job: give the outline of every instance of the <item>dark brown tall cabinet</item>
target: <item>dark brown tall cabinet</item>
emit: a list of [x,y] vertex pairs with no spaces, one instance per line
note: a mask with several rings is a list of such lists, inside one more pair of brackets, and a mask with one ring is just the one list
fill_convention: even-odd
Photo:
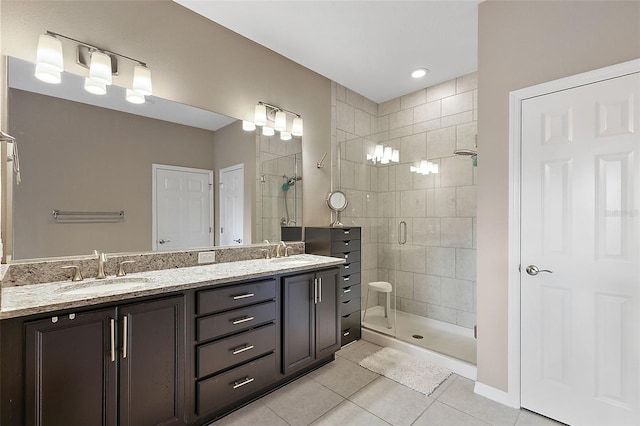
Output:
[[184,390],[184,297],[169,298],[120,306],[113,308],[52,317],[26,323],[25,410],[27,425],[120,425],[124,426],[151,425],[185,425]]
[[283,278],[283,371],[285,375],[305,367],[316,361],[333,354],[340,346],[339,326],[338,273],[336,269],[313,273],[302,274]]
[[305,227],[305,244],[307,253],[341,258],[345,259],[345,263],[341,267],[338,279],[340,310],[340,318],[341,346],[361,338],[361,227]]

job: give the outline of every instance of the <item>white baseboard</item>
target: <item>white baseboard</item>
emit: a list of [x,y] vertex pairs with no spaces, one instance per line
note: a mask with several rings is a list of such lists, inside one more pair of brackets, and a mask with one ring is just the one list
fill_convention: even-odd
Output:
[[476,380],[474,388],[474,393],[492,400],[507,406],[515,408],[520,408],[520,404],[519,401],[514,401],[514,398],[507,392],[500,390],[477,381]]

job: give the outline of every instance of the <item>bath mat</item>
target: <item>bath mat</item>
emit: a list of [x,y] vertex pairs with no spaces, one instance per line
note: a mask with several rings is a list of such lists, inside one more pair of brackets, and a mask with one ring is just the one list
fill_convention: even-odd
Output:
[[386,347],[362,360],[359,365],[428,396],[448,377],[453,373],[449,370],[435,365],[427,361],[418,358],[414,356],[389,347]]

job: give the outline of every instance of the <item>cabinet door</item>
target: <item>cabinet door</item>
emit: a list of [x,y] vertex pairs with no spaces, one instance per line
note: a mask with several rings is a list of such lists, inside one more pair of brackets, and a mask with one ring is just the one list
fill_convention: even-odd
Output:
[[321,359],[337,351],[340,347],[340,306],[338,288],[338,273],[336,269],[332,270],[320,272],[316,274],[317,279],[318,293],[317,302],[315,306],[316,312],[315,320],[316,338],[316,359]]
[[119,357],[120,363],[120,426],[175,425],[185,424],[184,377],[185,368],[184,343],[185,336],[184,303],[183,296],[169,298],[119,307],[119,325],[121,332]]
[[287,374],[312,363],[315,359],[314,306],[314,274],[302,274],[283,278],[283,373]]
[[68,315],[31,322],[25,325],[26,339],[26,411],[25,416],[27,425],[65,426],[78,425],[116,425],[116,361],[110,356],[116,352],[112,344],[112,323],[115,327],[115,309],[109,309],[78,314],[72,319]]

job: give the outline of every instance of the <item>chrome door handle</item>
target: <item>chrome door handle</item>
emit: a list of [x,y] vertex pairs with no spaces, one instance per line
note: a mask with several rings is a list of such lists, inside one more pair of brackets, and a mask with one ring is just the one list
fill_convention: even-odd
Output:
[[111,345],[110,352],[111,362],[115,362],[115,321],[114,319],[110,319],[110,347]]
[[128,331],[127,320],[127,316],[126,314],[123,318],[123,359],[127,359],[128,345]]
[[171,242],[171,240],[168,240],[162,239],[158,241],[160,243],[158,244],[163,244]]
[[535,265],[530,265],[528,266],[527,266],[525,270],[526,270],[527,274],[532,275],[530,276],[535,276],[542,272],[551,273],[553,273],[553,271],[549,270],[541,270]]
[[404,221],[400,221],[398,225],[398,244],[402,245],[406,244],[407,240],[407,223]]

